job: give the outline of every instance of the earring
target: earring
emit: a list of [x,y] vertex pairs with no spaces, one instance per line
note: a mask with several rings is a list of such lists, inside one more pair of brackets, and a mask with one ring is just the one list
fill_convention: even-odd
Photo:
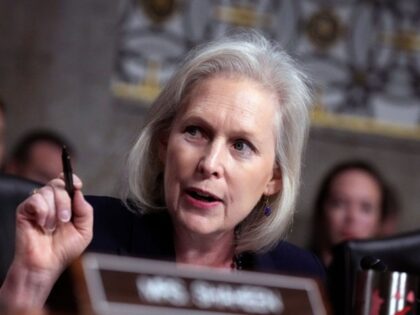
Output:
[[264,215],[267,217],[271,215],[272,211],[272,210],[269,204],[269,200],[267,196],[266,196],[264,200],[264,207],[263,205],[264,210],[262,211],[264,211]]

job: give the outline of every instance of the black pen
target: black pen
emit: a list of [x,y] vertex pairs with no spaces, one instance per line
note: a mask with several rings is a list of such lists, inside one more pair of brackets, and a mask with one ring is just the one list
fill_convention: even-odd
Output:
[[74,195],[73,174],[70,160],[70,156],[65,145],[62,148],[62,163],[64,176],[65,184],[65,188],[71,199],[72,201],[74,196]]

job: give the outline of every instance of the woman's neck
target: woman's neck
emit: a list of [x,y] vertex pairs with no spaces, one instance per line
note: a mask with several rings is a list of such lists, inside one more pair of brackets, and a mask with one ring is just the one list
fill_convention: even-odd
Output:
[[233,232],[214,236],[207,236],[197,235],[190,232],[184,231],[181,229],[175,229],[175,242],[176,262],[181,263],[207,266],[221,268],[230,268],[231,266],[234,254],[234,236]]

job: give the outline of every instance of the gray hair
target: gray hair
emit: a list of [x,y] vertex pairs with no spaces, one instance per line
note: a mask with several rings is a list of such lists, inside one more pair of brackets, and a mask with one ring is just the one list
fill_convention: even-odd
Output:
[[163,190],[163,166],[158,157],[159,136],[164,132],[169,132],[177,112],[185,99],[197,83],[217,74],[230,74],[246,77],[259,83],[277,96],[278,104],[275,157],[276,163],[280,168],[282,179],[282,190],[275,195],[269,196],[268,201],[273,213],[266,218],[263,210],[265,203],[263,196],[248,216],[238,227],[239,235],[236,248],[237,252],[250,251],[259,252],[270,249],[283,237],[293,217],[296,198],[299,190],[302,154],[306,139],[309,124],[308,108],[311,98],[306,76],[298,68],[293,60],[276,44],[271,42],[256,32],[247,32],[225,37],[203,45],[189,53],[182,64],[152,105],[144,127],[128,158],[128,186],[126,197],[131,199],[136,207],[145,211],[153,211],[165,209]]

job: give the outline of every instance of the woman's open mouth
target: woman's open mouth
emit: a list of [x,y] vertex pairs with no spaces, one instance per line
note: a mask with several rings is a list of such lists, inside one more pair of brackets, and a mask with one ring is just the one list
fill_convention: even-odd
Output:
[[224,201],[213,194],[205,191],[193,188],[190,189],[186,189],[185,191],[187,198],[188,202],[192,205],[199,208],[215,206],[214,205]]

